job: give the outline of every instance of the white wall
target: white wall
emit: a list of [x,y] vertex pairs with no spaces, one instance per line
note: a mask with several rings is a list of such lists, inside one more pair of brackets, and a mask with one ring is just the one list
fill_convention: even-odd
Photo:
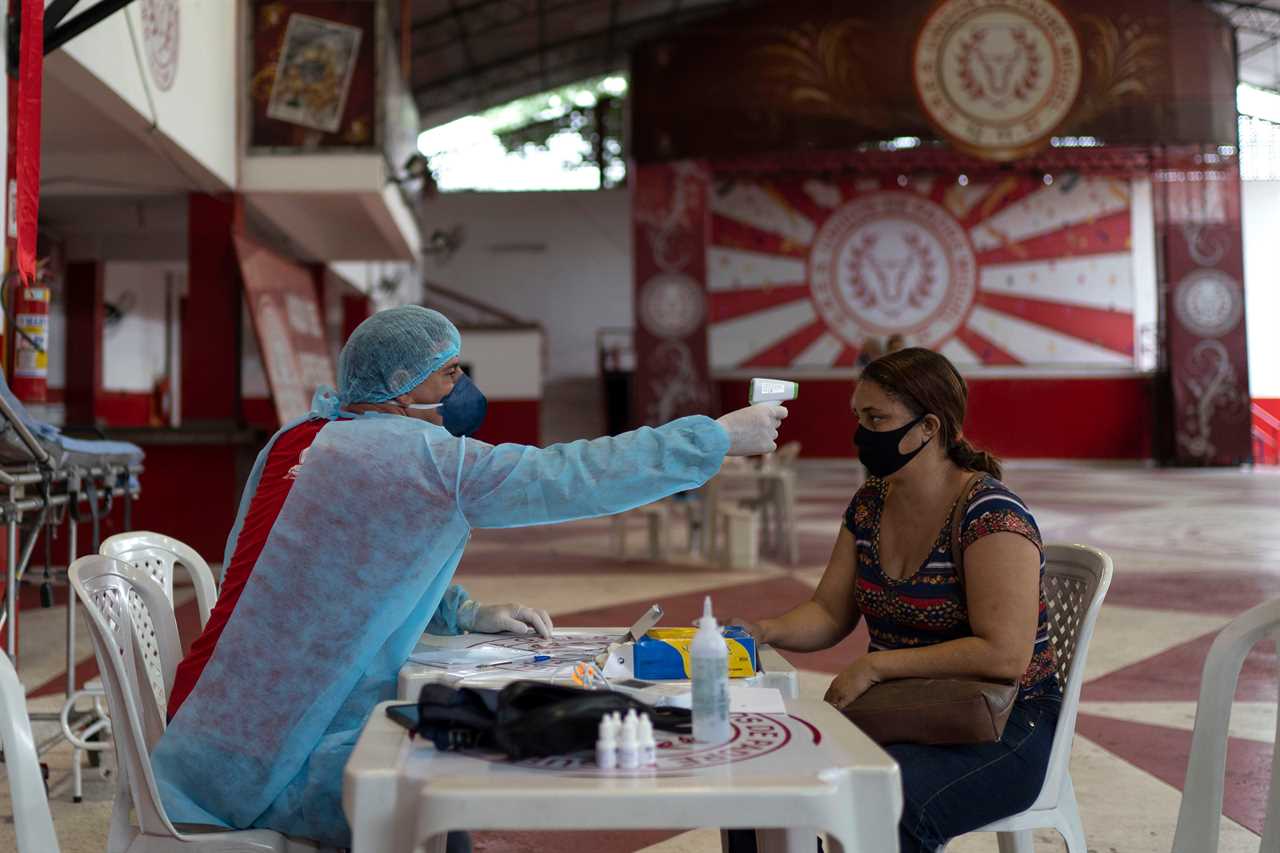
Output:
[[1280,317],[1280,197],[1280,181],[1249,181],[1243,183],[1243,225],[1246,313],[1251,395],[1256,398],[1280,398],[1280,336],[1275,329]]
[[[231,0],[183,0],[179,5],[177,67],[171,87],[163,92],[150,72],[140,3],[133,3],[67,43],[62,50],[118,95],[129,106],[149,122],[152,116],[147,90],[155,104],[157,128],[227,186],[235,186],[237,173],[236,126],[237,49],[236,36],[237,1]],[[142,67],[135,58],[135,42]]]
[[548,380],[597,375],[595,333],[601,327],[631,327],[632,321],[631,247],[629,193],[624,190],[591,192],[499,193],[444,194],[422,205],[424,243],[435,229],[447,231],[460,224],[464,230],[463,246],[445,262],[427,259],[422,270],[427,279],[503,310],[527,321],[541,324],[546,336]]
[[107,262],[104,271],[105,302],[128,307],[123,319],[105,328],[103,350],[103,388],[107,391],[150,392],[155,381],[165,374],[165,346],[166,290],[170,284],[180,293],[185,277],[185,264],[142,262]]
[[1150,178],[1138,178],[1131,182],[1131,246],[1133,266],[1134,304],[1134,327],[1135,367],[1141,371],[1153,371],[1158,365],[1158,292],[1153,199]]
[[535,330],[477,330],[469,331],[463,328],[464,343],[461,361],[470,366],[470,374],[477,385],[489,400],[523,400],[542,399],[543,342],[541,333]]

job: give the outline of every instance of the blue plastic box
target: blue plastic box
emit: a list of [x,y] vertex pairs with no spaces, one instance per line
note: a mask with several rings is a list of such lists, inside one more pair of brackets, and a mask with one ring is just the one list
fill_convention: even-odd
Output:
[[[650,630],[634,645],[634,675],[639,680],[672,680],[689,679],[691,675],[690,646],[696,632],[696,628],[668,628]],[[758,671],[757,642],[740,626],[724,626],[721,632],[728,648],[729,674],[731,678],[753,677]]]

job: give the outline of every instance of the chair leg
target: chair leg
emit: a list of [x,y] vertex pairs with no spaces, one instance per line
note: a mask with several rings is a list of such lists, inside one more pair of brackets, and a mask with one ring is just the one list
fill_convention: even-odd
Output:
[[82,785],[82,760],[84,751],[77,747],[73,748],[72,768],[73,784],[73,803],[81,803],[83,798]]
[[650,514],[648,518],[649,550],[651,559],[657,562],[666,558],[666,549],[664,540],[666,523],[666,515]]
[[1054,826],[1066,841],[1068,853],[1087,853],[1087,842],[1079,811],[1073,783],[1069,775],[1067,775],[1060,789],[1058,804],[1053,816]]
[[1012,832],[997,832],[998,849],[1000,853],[1034,853],[1033,833],[1029,830],[1023,830]]
[[619,514],[612,517],[610,521],[611,545],[611,550],[616,557],[625,557],[626,549],[626,529],[627,523],[624,515]]

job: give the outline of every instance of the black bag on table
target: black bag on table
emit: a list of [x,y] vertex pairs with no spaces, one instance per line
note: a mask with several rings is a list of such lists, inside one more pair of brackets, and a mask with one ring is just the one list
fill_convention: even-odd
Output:
[[431,740],[438,750],[478,748],[496,749],[515,759],[564,754],[594,749],[601,717],[610,712],[626,713],[630,709],[649,714],[655,729],[686,734],[691,731],[691,712],[676,708],[655,708],[621,693],[608,690],[591,690],[527,680],[513,682],[498,690],[460,688],[431,684],[422,687],[418,702],[418,722],[413,732]]

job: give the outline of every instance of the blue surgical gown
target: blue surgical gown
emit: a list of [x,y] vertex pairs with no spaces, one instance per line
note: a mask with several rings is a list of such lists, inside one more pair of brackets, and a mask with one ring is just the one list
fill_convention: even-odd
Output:
[[[319,431],[241,596],[200,679],[153,750],[152,761],[161,798],[171,822],[268,829],[346,847],[350,838],[341,803],[342,769],[374,704],[395,697],[398,672],[431,620],[448,626],[462,596],[450,585],[473,528],[506,528],[567,521],[621,512],[703,484],[718,471],[729,446],[726,430],[708,417],[694,416],[616,436],[539,448],[456,438],[437,425],[398,415],[375,413],[335,420]],[[251,475],[227,552],[231,552],[271,445],[267,445]]]

